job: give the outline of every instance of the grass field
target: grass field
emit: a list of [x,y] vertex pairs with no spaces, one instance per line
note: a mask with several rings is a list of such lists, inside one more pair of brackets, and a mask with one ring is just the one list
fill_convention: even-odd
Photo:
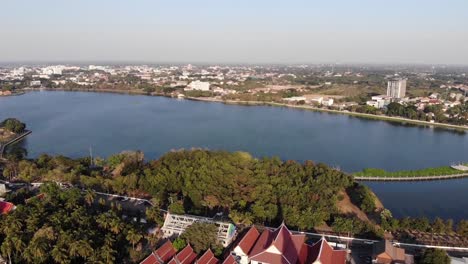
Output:
[[436,176],[447,175],[460,174],[464,172],[452,168],[448,166],[441,166],[443,167],[428,168],[417,170],[405,170],[393,172],[386,171],[382,169],[370,168],[364,169],[363,171],[352,174],[355,176],[364,177],[404,177],[427,176]]

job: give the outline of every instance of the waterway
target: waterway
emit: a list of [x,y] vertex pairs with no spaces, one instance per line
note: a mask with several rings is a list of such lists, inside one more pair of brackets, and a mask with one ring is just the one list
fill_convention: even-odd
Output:
[[[16,117],[26,123],[33,133],[20,143],[27,149],[29,157],[37,157],[40,153],[59,154],[75,157],[88,155],[90,146],[96,156],[104,157],[125,150],[143,150],[148,159],[156,158],[173,149],[198,147],[211,149],[238,150],[247,151],[258,157],[265,156],[278,156],[283,159],[308,160],[323,162],[349,172],[357,171],[367,167],[382,168],[388,170],[414,169],[448,165],[453,162],[468,161],[468,133],[451,130],[359,118],[351,116],[277,107],[225,105],[221,103],[212,103],[147,96],[77,92],[52,92],[45,91],[28,93],[21,96],[0,98],[0,120],[9,117]],[[366,183],[373,189],[395,216],[441,216],[457,219],[468,218],[468,179],[433,182],[413,183]]]

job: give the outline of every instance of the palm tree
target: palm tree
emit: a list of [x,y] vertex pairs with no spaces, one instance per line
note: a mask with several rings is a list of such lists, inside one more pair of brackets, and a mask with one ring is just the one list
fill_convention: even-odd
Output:
[[29,244],[25,251],[23,256],[27,261],[35,263],[40,263],[44,262],[47,257],[48,253],[47,249],[48,241],[47,241],[43,239],[39,239],[37,240],[32,240]]
[[70,262],[69,254],[68,253],[68,249],[62,244],[59,244],[55,245],[51,252],[51,255],[54,261],[58,263],[66,263]]
[[100,214],[96,220],[96,221],[100,227],[107,230],[110,226],[111,224],[111,220],[108,216],[108,214]]
[[136,244],[141,240],[143,236],[135,231],[134,229],[130,229],[127,233],[126,239],[132,244],[133,250],[135,249],[135,244]]
[[93,203],[96,197],[96,193],[92,190],[91,189],[87,189],[85,194],[85,198],[84,196],[86,202],[89,206]]
[[93,249],[87,240],[78,240],[70,244],[70,255],[74,256],[78,256],[83,258],[86,259],[92,255],[93,253]]
[[110,220],[110,224],[109,229],[112,233],[117,234],[121,232],[124,227],[124,225],[119,218],[115,216]]
[[14,246],[12,241],[11,238],[7,237],[1,245],[0,249],[3,255],[5,255],[8,257],[9,261],[10,264],[12,263],[11,260],[11,254],[12,256]]

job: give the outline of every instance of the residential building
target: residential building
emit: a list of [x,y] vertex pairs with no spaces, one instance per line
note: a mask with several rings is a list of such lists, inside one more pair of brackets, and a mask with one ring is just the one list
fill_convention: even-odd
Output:
[[414,256],[406,254],[404,249],[395,247],[389,240],[383,240],[373,245],[373,263],[382,264],[414,264]]
[[389,80],[388,79],[387,92],[387,96],[389,96],[392,98],[401,98],[405,97],[406,93],[406,83],[407,79],[399,78],[393,78]]
[[301,96],[295,96],[297,97],[293,97],[283,98],[284,101],[291,102],[297,102],[304,101],[304,103],[307,99],[305,97]]
[[39,80],[35,80],[30,82],[30,86],[34,87],[37,86],[35,87],[40,86],[41,86],[41,81]]
[[161,229],[163,233],[163,238],[168,238],[179,235],[183,233],[187,227],[196,222],[204,222],[211,223],[215,224],[218,228],[218,234],[217,234],[219,242],[221,242],[224,247],[227,247],[231,242],[236,232],[236,228],[232,223],[217,221],[211,218],[195,216],[187,215],[179,215],[167,213],[163,227]]
[[198,80],[192,82],[183,90],[192,90],[209,91],[210,89],[210,83],[208,82],[202,82]]
[[322,105],[328,106],[332,106],[334,102],[334,99],[332,98],[327,98],[322,100]]
[[371,100],[370,101],[366,101],[366,105],[367,105],[377,108],[383,108],[384,104],[383,106],[383,101],[379,101]]

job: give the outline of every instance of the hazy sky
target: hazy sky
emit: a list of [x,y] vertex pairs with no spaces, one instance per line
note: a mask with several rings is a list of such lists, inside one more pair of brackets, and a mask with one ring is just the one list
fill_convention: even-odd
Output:
[[435,63],[468,64],[468,0],[302,0],[164,0],[0,0],[0,62],[19,61],[141,61],[159,63],[167,62],[216,63],[308,63],[334,62],[349,63],[355,62],[374,63]]

